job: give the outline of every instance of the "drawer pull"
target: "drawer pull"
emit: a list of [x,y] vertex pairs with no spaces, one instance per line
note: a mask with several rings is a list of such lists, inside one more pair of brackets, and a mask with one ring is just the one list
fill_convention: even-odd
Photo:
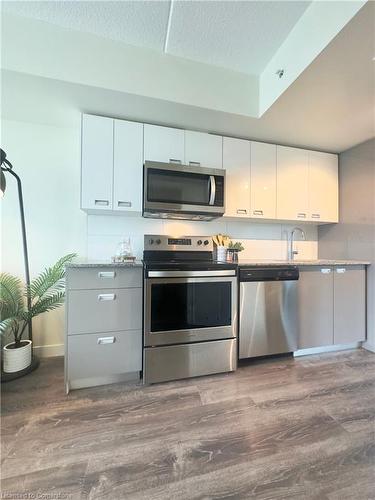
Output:
[[177,159],[170,158],[169,161],[171,163],[181,164],[182,163],[181,160]]
[[95,201],[95,205],[102,206],[108,206],[109,204],[109,200],[104,200],[96,199]]
[[263,210],[254,210],[253,213],[253,215],[263,215]]
[[199,162],[193,161],[189,161],[189,165],[194,166],[201,166],[201,163]]
[[320,214],[314,213],[313,215],[312,213],[312,218],[319,219],[320,219]]
[[100,278],[104,278],[111,279],[115,278],[116,274],[115,271],[102,271],[98,273],[98,277]]
[[114,336],[110,336],[112,337],[102,337],[97,339],[97,344],[102,345],[107,344],[111,344],[115,343],[115,339],[116,340]]
[[110,293],[106,294],[99,294],[98,297],[98,301],[111,301],[115,300],[116,296],[114,293]]
[[132,206],[132,202],[122,201],[118,201],[118,207],[130,207]]
[[321,268],[321,273],[325,274],[329,274],[331,273],[331,269],[329,268],[323,268],[322,270]]
[[247,214],[247,210],[245,209],[237,209],[237,214]]
[[337,268],[336,272],[342,274],[346,272],[346,269],[344,268]]
[[298,213],[297,216],[297,218],[306,218],[306,213]]

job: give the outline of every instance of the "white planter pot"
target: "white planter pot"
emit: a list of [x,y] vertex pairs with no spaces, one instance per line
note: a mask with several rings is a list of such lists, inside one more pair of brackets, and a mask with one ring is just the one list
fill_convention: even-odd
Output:
[[29,340],[24,340],[21,347],[17,348],[11,348],[14,346],[14,342],[8,344],[3,347],[3,371],[6,373],[12,373],[17,372],[26,368],[31,364],[32,354],[32,342]]

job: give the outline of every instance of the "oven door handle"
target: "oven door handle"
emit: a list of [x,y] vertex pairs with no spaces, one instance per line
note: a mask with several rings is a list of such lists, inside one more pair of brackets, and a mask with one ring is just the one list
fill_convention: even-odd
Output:
[[210,175],[209,178],[209,205],[212,206],[213,206],[215,202],[216,192],[216,184],[215,177],[214,175]]
[[148,278],[165,278],[169,277],[173,278],[186,277],[213,277],[232,276],[236,276],[236,270],[211,270],[206,271],[148,271]]

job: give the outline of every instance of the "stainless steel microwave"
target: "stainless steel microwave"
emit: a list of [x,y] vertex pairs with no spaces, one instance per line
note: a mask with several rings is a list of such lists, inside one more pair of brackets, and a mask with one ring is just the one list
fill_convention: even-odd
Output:
[[225,170],[208,168],[186,165],[146,161],[144,165],[143,190],[143,216],[154,218],[168,218],[194,220],[211,220],[223,216],[225,211]]

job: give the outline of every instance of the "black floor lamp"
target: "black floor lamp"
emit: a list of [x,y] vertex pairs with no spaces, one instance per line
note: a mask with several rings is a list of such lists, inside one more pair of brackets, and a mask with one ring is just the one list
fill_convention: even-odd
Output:
[[[1,197],[4,196],[6,185],[6,180],[5,173],[8,173],[15,178],[17,182],[19,205],[21,222],[21,226],[23,249],[24,258],[25,278],[27,289],[29,289],[30,281],[30,277],[28,255],[25,220],[23,199],[21,179],[14,171],[12,165],[6,157],[4,150],[0,149],[0,164],[1,168],[0,181],[0,193]],[[33,354],[33,359],[30,367],[22,371],[26,373],[2,374],[2,381],[6,381],[23,375],[31,371],[37,367],[39,363],[36,357]],[[30,317],[28,328],[28,332],[29,340],[32,340],[32,320]],[[27,299],[28,310],[31,310],[31,297],[28,292]]]

